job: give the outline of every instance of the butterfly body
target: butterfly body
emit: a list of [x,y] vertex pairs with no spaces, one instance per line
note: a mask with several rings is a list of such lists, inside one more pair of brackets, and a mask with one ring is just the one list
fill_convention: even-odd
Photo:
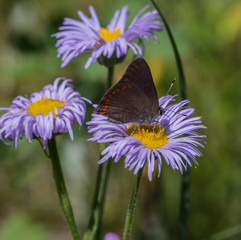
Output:
[[154,122],[159,115],[159,105],[157,92],[154,84],[149,66],[143,58],[138,58],[130,64],[120,80],[112,87],[106,93],[101,100],[97,108],[97,113],[107,116],[110,122],[119,123],[129,123],[146,124],[150,124]]

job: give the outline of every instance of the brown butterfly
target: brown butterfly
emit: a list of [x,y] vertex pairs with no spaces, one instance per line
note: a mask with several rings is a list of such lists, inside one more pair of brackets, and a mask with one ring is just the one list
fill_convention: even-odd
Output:
[[[99,103],[97,109],[97,113],[107,116],[110,122],[119,123],[137,123],[137,125],[144,124],[150,124],[156,121],[157,117],[165,113],[165,109],[159,106],[158,97],[156,89],[154,84],[149,66],[143,58],[137,58],[129,65],[122,77],[113,87],[108,90]],[[168,94],[172,87],[174,83],[175,79],[174,79],[166,95]]]

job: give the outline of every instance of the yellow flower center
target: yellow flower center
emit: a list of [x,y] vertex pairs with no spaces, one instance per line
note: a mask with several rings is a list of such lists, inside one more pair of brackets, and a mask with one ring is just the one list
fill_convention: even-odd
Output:
[[41,113],[44,115],[48,115],[51,111],[53,114],[54,119],[56,117],[55,110],[56,107],[58,111],[59,111],[62,106],[66,106],[67,105],[63,102],[58,100],[54,100],[46,98],[43,98],[40,100],[32,103],[27,107],[24,109],[28,109],[29,114],[30,114],[36,117],[36,116]]
[[133,124],[127,129],[127,134],[132,136],[133,137],[134,137],[143,143],[145,147],[152,150],[153,149],[159,148],[165,145],[168,141],[167,137],[164,130],[166,129],[162,126],[153,124],[151,125],[141,125],[137,127],[135,126],[137,125]]
[[110,29],[107,27],[108,28],[103,28],[99,29],[99,33],[100,37],[104,39],[106,42],[111,41],[114,39],[115,39],[121,36],[122,35],[119,28],[115,29],[114,28],[112,32],[108,30]]

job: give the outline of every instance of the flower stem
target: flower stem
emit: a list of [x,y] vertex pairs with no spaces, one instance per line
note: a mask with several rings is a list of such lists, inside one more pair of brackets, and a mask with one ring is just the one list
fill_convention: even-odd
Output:
[[187,171],[183,173],[182,177],[181,190],[181,196],[179,218],[178,230],[179,238],[181,240],[186,240],[189,238],[188,235],[188,221],[190,206],[190,169],[188,168],[187,167]]
[[[92,240],[96,239],[98,240],[100,237],[100,229],[103,210],[106,193],[107,185],[108,182],[111,163],[111,159],[109,159],[106,164],[102,164],[98,165],[97,175],[96,180],[95,186],[95,190],[91,215],[87,231],[86,232],[83,239],[86,240]],[[112,86],[114,70],[114,66],[110,66],[112,67],[108,67],[108,74],[106,88],[108,89]],[[101,144],[100,147],[100,152],[101,152],[105,149],[106,145],[107,144]]]
[[110,66],[112,67],[108,67],[108,75],[107,79],[106,90],[107,90],[112,86],[114,73],[114,65]]
[[171,42],[173,50],[174,50],[175,57],[178,70],[179,77],[180,81],[180,88],[182,99],[187,99],[186,83],[183,69],[182,64],[182,63],[179,52],[174,39],[171,31],[169,26],[162,13],[158,7],[154,0],[151,0],[152,3],[158,12],[164,24],[167,31],[168,36]]
[[111,159],[109,159],[106,164],[105,171],[102,178],[102,183],[100,189],[99,203],[100,205],[100,211],[99,216],[100,214],[99,221],[99,222],[97,230],[97,239],[101,238],[100,237],[100,231],[102,216],[104,205],[106,193],[107,185],[109,177],[109,175],[111,164],[112,163]]
[[89,223],[88,226],[88,228],[84,235],[84,240],[90,240],[95,239],[95,236],[97,231],[99,227],[100,212],[99,195],[101,183],[101,179],[104,165],[102,165],[102,164],[98,166],[98,168],[95,186],[95,190],[92,208],[92,210]]
[[54,137],[48,141],[48,145],[50,157],[52,165],[53,174],[56,186],[59,199],[62,210],[65,216],[72,235],[73,240],[80,240],[79,235],[73,213],[72,207],[70,202],[65,184],[63,175],[60,163],[58,152],[57,150],[55,138]]
[[[178,230],[179,238],[180,240],[184,240],[188,239],[188,225],[187,225],[189,213],[190,203],[190,168],[187,168],[187,171],[182,175],[181,192],[181,197],[180,208],[179,219]],[[154,0],[150,0],[158,12],[164,24],[174,51],[177,67],[180,81],[180,88],[181,96],[183,100],[187,99],[187,91],[185,77],[179,52],[174,39],[171,31],[168,24],[160,10]]]
[[143,170],[143,169],[144,168],[140,169],[135,177],[133,187],[132,194],[129,205],[127,212],[125,224],[122,240],[128,240],[129,238],[130,233],[132,225],[133,218],[136,205],[137,196],[140,183]]

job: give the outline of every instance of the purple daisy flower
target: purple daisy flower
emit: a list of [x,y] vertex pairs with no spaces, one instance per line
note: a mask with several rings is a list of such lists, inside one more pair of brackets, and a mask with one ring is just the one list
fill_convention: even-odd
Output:
[[3,139],[7,139],[13,142],[16,149],[18,140],[23,138],[24,134],[31,143],[33,138],[42,138],[44,143],[44,148],[46,148],[49,139],[51,139],[54,134],[69,132],[71,140],[73,140],[73,133],[71,125],[76,121],[81,126],[85,118],[86,106],[83,100],[88,100],[81,97],[81,95],[73,90],[73,86],[68,83],[73,80],[62,78],[57,78],[54,83],[46,86],[42,90],[42,91],[31,94],[30,98],[19,96],[14,99],[11,106],[8,108],[0,108],[0,110],[5,110],[8,112],[0,117],[0,138],[4,143],[9,144]]
[[174,171],[179,169],[182,174],[184,169],[188,168],[187,165],[192,166],[191,159],[194,163],[194,165],[199,165],[195,159],[196,156],[201,156],[200,151],[196,148],[199,146],[203,147],[204,142],[202,139],[206,137],[194,131],[198,129],[207,128],[203,125],[201,125],[201,117],[190,117],[194,112],[193,108],[186,106],[189,101],[185,100],[178,103],[169,104],[175,100],[173,96],[167,95],[169,96],[164,96],[159,99],[159,106],[165,110],[163,114],[157,118],[157,122],[150,125],[137,125],[129,123],[127,124],[116,124],[108,121],[106,116],[98,114],[93,114],[91,122],[86,123],[90,126],[88,128],[90,133],[93,133],[93,137],[88,140],[91,141],[96,141],[100,143],[107,143],[107,147],[101,154],[105,156],[98,162],[100,164],[106,161],[110,158],[113,158],[116,163],[121,157],[125,156],[125,167],[131,170],[135,167],[134,174],[136,174],[145,164],[147,165],[148,177],[151,182],[156,159],[158,163],[158,178],[160,175],[163,158],[169,166],[169,163]]
[[106,28],[102,28],[100,24],[94,8],[90,5],[89,9],[91,16],[89,19],[82,11],[77,11],[81,21],[68,18],[64,18],[63,26],[59,27],[60,32],[52,35],[58,39],[56,46],[58,49],[58,57],[62,57],[62,67],[66,66],[73,58],[84,52],[92,52],[85,66],[87,68],[94,62],[102,56],[109,59],[115,54],[118,60],[119,59],[127,54],[128,47],[132,49],[135,55],[143,55],[143,51],[133,40],[137,37],[148,40],[148,36],[150,36],[157,40],[156,36],[154,35],[153,31],[162,31],[161,25],[163,24],[158,20],[160,19],[156,10],[150,11],[141,16],[140,16],[149,6],[144,7],[135,17],[128,28],[125,31],[128,12],[127,13],[128,6],[123,7],[121,10],[116,11],[112,19]]

